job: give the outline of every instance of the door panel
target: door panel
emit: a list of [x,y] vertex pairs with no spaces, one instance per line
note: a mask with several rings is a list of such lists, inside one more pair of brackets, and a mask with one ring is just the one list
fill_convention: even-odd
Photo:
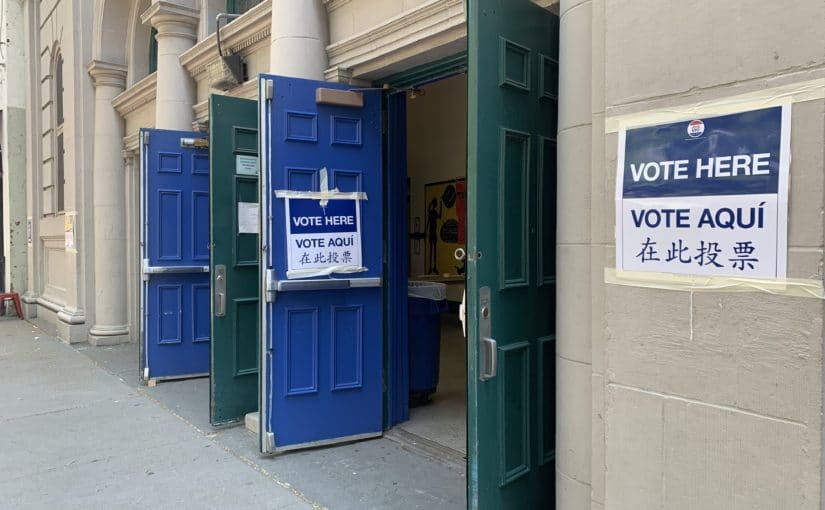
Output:
[[141,372],[143,379],[161,379],[208,374],[210,333],[208,261],[209,257],[209,162],[206,150],[193,147],[191,141],[204,135],[198,133],[141,129],[142,197],[143,280],[142,315]]
[[[264,283],[268,296],[262,310],[265,338],[262,353],[261,449],[264,453],[380,435],[382,431],[382,344],[383,326],[381,281],[383,260],[382,254],[381,97],[377,91],[362,92],[363,106],[338,104],[323,99],[322,89],[349,89],[345,85],[261,75],[261,128],[263,159],[262,205],[266,218],[264,236],[266,251]],[[292,211],[316,208],[319,218],[340,207],[320,202],[318,194],[290,198],[288,193],[330,191],[322,196],[329,201],[344,200],[343,193],[363,193],[367,199],[354,201],[361,217],[361,248],[363,271],[349,272],[341,268],[325,276],[295,277],[295,273],[287,274],[287,200],[294,200]]]
[[[214,341],[211,348],[210,415],[212,424],[221,425],[242,420],[245,414],[257,410],[258,405],[259,297],[260,293],[258,215],[259,172],[258,151],[258,113],[256,101],[215,95],[210,96],[210,204],[212,246],[210,266],[213,290],[218,273],[214,267],[222,265],[223,288],[218,302],[213,301],[211,319]],[[211,298],[216,299],[216,289]]]
[[557,17],[527,0],[480,0],[468,3],[468,241],[469,251],[467,290],[469,324],[468,419],[468,500],[470,508],[490,509],[554,507],[554,471],[555,233],[555,135],[557,115],[558,25]]

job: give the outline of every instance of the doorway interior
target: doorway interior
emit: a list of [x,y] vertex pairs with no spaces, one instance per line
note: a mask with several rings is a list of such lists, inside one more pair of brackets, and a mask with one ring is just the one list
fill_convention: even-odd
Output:
[[412,88],[404,92],[405,119],[400,122],[405,131],[406,157],[406,221],[408,238],[406,257],[401,257],[407,284],[407,300],[408,418],[396,427],[416,440],[423,440],[446,456],[467,458],[467,344],[459,314],[465,286],[465,261],[456,259],[455,251],[466,246],[466,171],[467,87],[466,74],[460,73]]

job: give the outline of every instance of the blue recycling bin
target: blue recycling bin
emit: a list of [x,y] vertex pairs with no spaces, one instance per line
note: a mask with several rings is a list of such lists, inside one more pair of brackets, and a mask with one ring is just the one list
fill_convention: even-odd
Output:
[[409,385],[410,407],[428,403],[432,394],[436,391],[438,383],[441,333],[440,313],[447,311],[446,284],[435,282],[411,281],[408,284],[408,333]]

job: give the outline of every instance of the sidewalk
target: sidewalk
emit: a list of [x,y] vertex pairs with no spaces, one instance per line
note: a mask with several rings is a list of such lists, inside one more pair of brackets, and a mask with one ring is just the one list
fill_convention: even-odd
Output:
[[397,443],[384,439],[268,457],[257,454],[257,439],[242,427],[214,430],[208,423],[208,378],[162,383],[153,389],[140,385],[137,376],[137,347],[131,344],[100,349],[83,344],[76,348],[65,345],[28,323],[17,320],[0,320],[0,508],[175,508],[347,509],[422,508],[464,508],[464,469],[413,454]]

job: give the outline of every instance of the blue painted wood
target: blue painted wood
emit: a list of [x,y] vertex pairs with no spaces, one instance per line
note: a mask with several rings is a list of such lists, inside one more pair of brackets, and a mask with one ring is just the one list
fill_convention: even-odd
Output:
[[[149,266],[158,267],[173,266],[207,266],[209,262],[209,174],[208,153],[205,149],[181,148],[181,138],[198,138],[204,135],[199,133],[146,129],[141,132],[148,135],[148,143],[144,147],[144,225],[145,255]],[[205,374],[209,373],[210,307],[209,274],[200,273],[150,274],[144,284],[145,316],[141,375],[148,366],[148,377],[153,379]]]
[[[375,287],[341,290],[280,292],[265,308],[265,334],[262,432],[274,434],[274,449],[279,450],[332,442],[340,439],[382,433],[382,357],[383,327],[382,288]],[[286,280],[285,200],[275,197],[274,190],[318,191],[318,172],[323,166],[328,169],[330,187],[337,186],[343,191],[363,191],[369,199],[360,203],[362,227],[362,261],[368,272],[330,276],[334,278],[374,278],[383,276],[383,229],[381,143],[381,94],[376,91],[364,91],[364,107],[358,108],[315,104],[317,87],[349,89],[343,85],[275,76],[262,75],[261,79],[274,81],[274,99],[260,98],[263,105],[262,131],[263,191],[267,195],[269,247],[265,259],[266,269],[274,269],[278,280]]]
[[409,419],[409,377],[408,332],[408,304],[407,285],[409,261],[408,202],[406,127],[406,92],[388,95],[387,102],[388,123],[387,136],[386,176],[387,218],[386,234],[388,249],[386,294],[387,320],[387,345],[388,353],[385,365],[387,376],[387,385],[385,426],[388,428]]

